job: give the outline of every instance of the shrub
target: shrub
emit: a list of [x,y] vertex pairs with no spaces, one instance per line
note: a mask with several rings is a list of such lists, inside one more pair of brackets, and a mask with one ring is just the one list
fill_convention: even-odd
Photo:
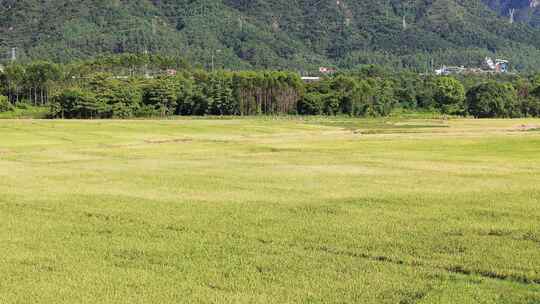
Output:
[[27,101],[20,101],[14,104],[15,108],[23,110],[29,109],[31,106],[31,104]]
[[13,106],[9,101],[7,97],[5,96],[0,96],[0,112],[5,112],[12,111],[14,107]]
[[153,107],[155,106],[149,105],[143,105],[137,109],[134,114],[135,114],[136,117],[156,117],[160,115],[160,112]]

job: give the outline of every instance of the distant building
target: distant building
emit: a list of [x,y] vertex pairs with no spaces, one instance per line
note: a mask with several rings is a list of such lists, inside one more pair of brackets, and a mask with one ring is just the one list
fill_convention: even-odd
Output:
[[334,74],[336,71],[336,69],[329,67],[320,67],[319,70],[320,73],[326,75],[330,74]]
[[177,70],[175,69],[167,69],[166,72],[167,75],[170,76],[176,76],[177,74]]
[[459,74],[474,74],[497,73],[509,73],[510,69],[510,64],[508,60],[500,59],[493,60],[492,58],[486,57],[483,64],[480,68],[467,68],[463,66],[458,67],[456,66],[443,66],[439,69],[435,70],[435,74],[443,76]]
[[302,80],[307,83],[317,82],[321,80],[321,77],[301,77]]
[[461,66],[462,67],[450,66],[444,66],[440,69],[435,70],[436,75],[447,76],[447,75],[456,74],[460,74],[465,72],[466,71],[465,67]]
[[500,73],[505,73],[509,72],[509,60],[497,59],[495,61],[491,58],[490,57],[486,57],[485,59],[485,63],[484,64],[487,69],[493,72]]

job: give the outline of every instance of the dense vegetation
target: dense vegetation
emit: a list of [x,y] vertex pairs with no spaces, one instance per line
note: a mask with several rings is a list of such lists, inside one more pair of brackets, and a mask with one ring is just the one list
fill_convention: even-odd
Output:
[[52,117],[71,118],[124,118],[136,116],[202,115],[246,115],[292,113],[296,112],[296,105],[300,97],[302,86],[299,76],[295,74],[280,72],[243,72],[235,73],[223,72],[209,73],[199,73],[179,75],[175,77],[162,77],[148,80],[138,79],[118,80],[103,74],[94,75],[83,87],[70,87],[60,91],[51,101]]
[[[510,59],[514,68],[520,71],[540,70],[540,29],[521,23],[509,24],[507,9],[527,1],[455,0],[388,0],[384,1],[372,0],[359,1],[343,0],[250,0],[182,0],[84,1],[61,0],[49,1],[27,0],[6,0],[0,2],[0,57],[8,58],[11,48],[15,46],[17,57],[22,60],[45,59],[64,63],[101,54],[138,53],[165,54],[185,57],[196,66],[209,68],[213,62],[216,67],[231,69],[290,69],[303,72],[317,70],[320,65],[352,69],[365,64],[379,64],[398,70],[405,69],[423,72],[444,64],[478,66],[486,55]],[[536,11],[526,11],[532,17]]]
[[[265,115],[288,114],[317,115],[386,116],[397,110],[437,112],[452,115],[469,115],[477,117],[505,117],[538,116],[540,112],[540,77],[509,75],[442,77],[406,72],[395,73],[373,65],[323,78],[318,82],[304,83],[297,73],[278,71],[243,71],[234,72],[219,70],[213,72],[187,68],[185,62],[166,57],[125,55],[118,57],[106,57],[76,64],[62,65],[42,61],[8,65],[0,76],[0,99],[0,112],[31,106],[45,106],[50,108],[49,116],[56,118],[102,118],[163,117],[173,115]],[[159,66],[170,74],[149,69],[148,65]]]
[[517,23],[517,21],[529,23],[531,25],[536,27],[540,27],[540,2],[537,0],[483,0],[489,7],[498,12],[503,16],[510,18],[510,14],[513,12],[514,19]]

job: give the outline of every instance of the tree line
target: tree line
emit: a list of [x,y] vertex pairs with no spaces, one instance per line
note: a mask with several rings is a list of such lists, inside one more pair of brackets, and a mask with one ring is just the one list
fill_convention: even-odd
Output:
[[55,118],[101,118],[162,117],[174,115],[259,115],[292,114],[296,112],[297,102],[301,99],[303,87],[300,77],[296,73],[280,72],[220,72],[210,73],[200,71],[191,73],[184,73],[174,76],[165,76],[152,79],[140,78],[119,79],[103,73],[92,75],[85,84],[65,88],[51,99],[51,116]]
[[[90,61],[61,65],[40,61],[23,64],[13,64],[6,66],[0,74],[0,111],[8,111],[20,105],[48,106],[50,118],[106,118],[161,117],[176,115],[273,115],[288,114],[313,115],[387,116],[397,109],[438,112],[443,114],[481,117],[511,117],[540,116],[540,76],[494,75],[487,76],[471,75],[462,75],[458,77],[426,75],[409,72],[393,72],[372,65],[322,78],[318,82],[304,83],[297,73],[281,71],[208,71],[191,69],[185,62],[171,58],[145,57],[139,58],[125,56],[121,58],[101,58]],[[164,73],[168,68],[174,73]]]

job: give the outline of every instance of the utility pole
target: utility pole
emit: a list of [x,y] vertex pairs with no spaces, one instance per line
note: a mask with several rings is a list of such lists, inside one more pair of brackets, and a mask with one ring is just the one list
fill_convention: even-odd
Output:
[[509,13],[510,19],[510,24],[513,24],[515,20],[515,16],[514,18],[515,12],[515,8],[511,8],[513,9],[510,9]]
[[155,15],[152,19],[152,32],[154,36],[156,35],[157,31],[156,22],[156,18],[157,18]]
[[213,49],[212,53],[211,60],[212,73],[213,72],[215,71],[214,58],[216,53],[220,53],[222,51],[220,50],[216,50],[214,51]]
[[16,61],[16,48],[14,47],[12,47],[11,52],[11,60],[12,62]]
[[147,79],[151,78],[150,77],[148,69],[148,49],[146,48],[144,52],[145,58],[144,57],[145,63],[145,78]]
[[408,28],[407,17],[411,16],[412,22],[416,21],[414,17],[415,13],[414,5],[410,2],[413,2],[409,0],[405,1],[402,1],[401,7],[402,15],[402,27],[404,31]]

